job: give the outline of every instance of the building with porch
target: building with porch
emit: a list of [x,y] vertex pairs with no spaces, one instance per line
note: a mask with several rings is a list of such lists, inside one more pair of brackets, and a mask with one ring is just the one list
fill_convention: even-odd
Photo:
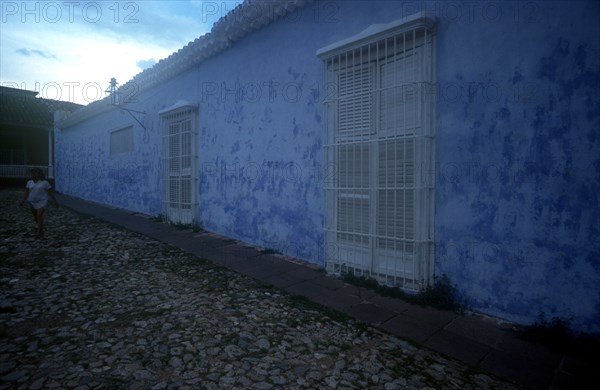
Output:
[[73,103],[40,98],[36,97],[38,92],[1,86],[0,91],[0,186],[24,186],[24,180],[30,177],[29,172],[31,168],[37,167],[42,169],[48,179],[54,180],[54,111],[72,112],[84,106]]

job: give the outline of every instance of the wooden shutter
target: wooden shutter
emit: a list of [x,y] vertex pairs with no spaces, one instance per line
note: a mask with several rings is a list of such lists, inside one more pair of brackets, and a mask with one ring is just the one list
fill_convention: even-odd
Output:
[[398,55],[380,65],[379,77],[381,96],[379,104],[379,136],[392,136],[414,134],[416,127],[420,126],[419,115],[420,111],[418,95],[419,81],[417,64],[419,49]]
[[337,72],[338,76],[338,92],[336,140],[342,142],[347,141],[364,140],[366,136],[373,133],[373,99],[372,95],[373,77],[373,66],[370,64],[351,66]]

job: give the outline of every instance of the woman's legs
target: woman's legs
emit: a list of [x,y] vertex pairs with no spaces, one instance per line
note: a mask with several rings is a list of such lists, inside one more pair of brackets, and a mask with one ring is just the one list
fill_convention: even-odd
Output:
[[34,223],[35,221],[37,225],[38,218],[37,215],[37,210],[31,206],[30,207],[30,208],[32,215],[34,219]]
[[43,228],[43,224],[44,208],[40,208],[35,210],[35,218],[37,225],[37,233],[39,238],[42,238],[44,233]]

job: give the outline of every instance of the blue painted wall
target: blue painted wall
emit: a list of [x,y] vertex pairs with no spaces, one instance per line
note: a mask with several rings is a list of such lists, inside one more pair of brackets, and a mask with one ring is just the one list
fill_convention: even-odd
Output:
[[[157,122],[145,119],[146,131],[125,113],[120,113],[112,111],[92,118],[75,126],[55,132],[56,187],[59,192],[76,196],[86,199],[139,212],[158,215],[161,210],[158,175],[160,150],[155,128]],[[134,125],[134,153],[109,156],[110,131]]]
[[[160,135],[158,111],[182,99],[199,103],[199,223],[209,230],[279,251],[318,264],[323,264],[323,66],[314,53],[317,49],[360,32],[372,24],[389,22],[421,10],[433,11],[437,19],[436,218],[436,275],[447,274],[464,300],[478,311],[525,323],[535,321],[539,314],[569,318],[578,330],[600,332],[600,251],[598,238],[600,175],[599,29],[595,21],[600,12],[598,2],[455,2],[349,1],[345,2],[319,2],[247,36],[229,49],[162,85],[140,93],[132,108],[148,112],[142,118],[146,131],[126,114],[106,113],[57,133],[57,186],[59,191],[149,214],[161,213],[160,170]],[[118,157],[108,157],[108,130],[134,123],[135,153]]]
[[599,2],[533,2],[531,6],[499,2],[502,17],[497,21],[474,17],[472,23],[440,23],[438,28],[437,75],[440,97],[437,109],[436,274],[448,274],[470,306],[481,311],[520,322],[530,322],[543,313],[547,321],[553,317],[572,318],[573,327],[588,331],[600,332],[600,245],[599,241],[600,143],[600,30],[596,19],[600,16]]

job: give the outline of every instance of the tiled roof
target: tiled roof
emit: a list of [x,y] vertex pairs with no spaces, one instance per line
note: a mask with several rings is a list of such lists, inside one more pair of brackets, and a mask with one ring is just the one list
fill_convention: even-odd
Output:
[[[120,87],[124,91],[130,91],[134,90],[138,93],[165,81],[185,71],[232,46],[235,42],[252,32],[314,1],[315,0],[278,0],[260,1],[246,0],[216,22],[209,33],[199,37],[168,57],[161,60],[151,68],[145,70]],[[65,128],[112,108],[109,104],[110,96],[92,103],[60,122],[57,126]]]
[[39,127],[52,128],[54,112],[60,110],[72,112],[84,106],[74,103],[40,98],[36,98],[38,92],[5,87],[0,87],[0,124],[6,125]]

